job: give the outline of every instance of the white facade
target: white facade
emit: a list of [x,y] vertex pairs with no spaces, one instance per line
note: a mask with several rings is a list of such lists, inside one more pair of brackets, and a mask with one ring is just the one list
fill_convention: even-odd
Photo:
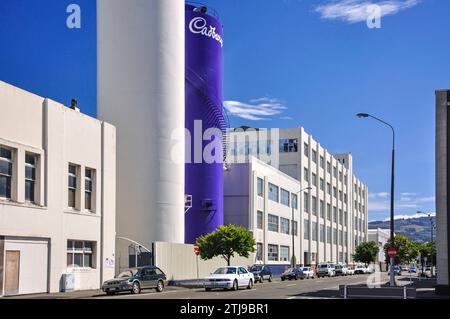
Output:
[[[101,281],[114,277],[115,243],[115,176],[116,132],[113,126],[89,117],[53,101],[27,92],[0,81],[0,295],[22,294],[46,292],[57,292],[63,289],[95,289],[100,287]],[[66,279],[72,283],[65,287]]]
[[[233,132],[230,136],[231,143],[229,159],[231,163],[231,169],[239,163],[253,163],[251,151],[256,141],[263,142],[258,149],[259,152],[267,148],[271,150],[269,155],[261,159],[279,169],[279,173],[284,172],[298,182],[297,191],[311,186],[310,191],[304,193],[299,199],[299,206],[302,213],[301,220],[299,227],[301,233],[299,263],[312,264],[324,261],[343,262],[351,262],[355,246],[367,239],[368,218],[368,188],[353,175],[352,154],[338,154],[332,155],[301,128],[293,129],[271,130],[270,135],[262,131],[256,133],[256,139],[245,142],[241,138],[247,132]],[[287,189],[288,185],[273,183],[281,188]],[[229,202],[227,193],[225,193],[225,205]],[[250,209],[250,215],[256,214],[255,209]],[[225,206],[225,221],[229,210]],[[247,178],[244,174],[241,178],[242,182]],[[225,184],[229,183],[225,174]]]
[[390,230],[388,229],[382,229],[378,228],[376,229],[369,229],[368,232],[368,241],[372,241],[376,243],[379,249],[379,251],[376,262],[381,263],[385,263],[385,255],[384,248],[385,244],[387,244],[390,238]]
[[98,118],[109,122],[117,127],[117,165],[118,169],[117,206],[117,235],[127,237],[147,247],[156,241],[184,243],[184,171],[185,55],[185,9],[183,0],[154,0],[150,1],[134,0],[97,0],[98,81]]

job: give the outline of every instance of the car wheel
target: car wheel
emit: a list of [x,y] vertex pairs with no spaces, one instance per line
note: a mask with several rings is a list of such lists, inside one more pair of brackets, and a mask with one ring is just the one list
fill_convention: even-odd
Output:
[[296,280],[298,280],[298,276],[296,274],[294,278]]
[[253,288],[253,281],[251,278],[247,287],[248,290],[249,288],[249,290]]
[[117,294],[115,293],[117,292],[109,291],[105,293],[109,296],[111,296]]
[[268,281],[271,282],[272,282],[272,276],[270,274]]
[[281,281],[285,281],[285,278],[283,277],[281,277]]
[[262,284],[264,281],[264,277],[262,276],[261,275],[259,282]]
[[211,288],[205,288],[206,293],[207,292],[211,291]]
[[237,291],[239,288],[237,280],[235,280],[233,284],[232,290],[235,291]]
[[134,282],[132,286],[132,293],[135,294],[140,294],[141,290],[141,288],[139,282]]
[[162,292],[164,289],[164,284],[162,280],[159,280],[157,284],[156,291],[158,292]]

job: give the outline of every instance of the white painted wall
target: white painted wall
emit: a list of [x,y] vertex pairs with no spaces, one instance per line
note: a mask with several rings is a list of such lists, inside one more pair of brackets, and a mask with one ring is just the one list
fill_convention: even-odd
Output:
[[[98,115],[100,119],[108,121],[117,127],[117,178],[119,182],[117,186],[117,234],[131,239],[149,247],[153,241],[164,241],[178,243],[184,243],[184,166],[185,58],[185,14],[184,1],[180,0],[97,0],[98,69]],[[171,137],[175,129],[182,129],[181,141],[175,158],[179,159],[178,164],[172,160],[172,153],[175,142]]]

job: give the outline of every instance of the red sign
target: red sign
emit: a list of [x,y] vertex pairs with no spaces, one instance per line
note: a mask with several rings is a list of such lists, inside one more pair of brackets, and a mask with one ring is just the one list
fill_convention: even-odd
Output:
[[195,246],[194,249],[195,254],[198,255],[199,255],[199,247],[197,246]]
[[388,251],[388,256],[391,258],[395,258],[397,255],[397,249],[395,248],[389,248]]

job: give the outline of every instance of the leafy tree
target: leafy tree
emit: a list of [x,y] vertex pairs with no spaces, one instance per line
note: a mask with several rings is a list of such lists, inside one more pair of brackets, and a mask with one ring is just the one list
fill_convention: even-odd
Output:
[[429,261],[434,265],[436,265],[436,244],[433,240],[433,242],[429,242],[416,244],[417,246],[418,251],[422,260],[426,257],[428,262]]
[[197,244],[199,248],[200,257],[204,260],[208,260],[218,256],[224,258],[230,267],[231,259],[236,254],[243,257],[249,257],[250,253],[254,253],[255,249],[256,243],[251,232],[244,228],[232,225],[219,227],[215,232],[199,237],[197,240]]
[[415,260],[418,256],[419,253],[416,245],[410,240],[407,237],[398,235],[399,236],[395,236],[393,244],[390,240],[384,247],[386,264],[390,262],[390,258],[388,255],[388,248],[397,248],[397,255],[395,259],[395,264],[399,264],[409,262]]
[[377,255],[379,252],[379,248],[377,244],[373,241],[368,241],[370,242],[363,242],[356,247],[355,252],[353,255],[353,259],[357,262],[365,263],[366,264],[370,264],[376,260]]

